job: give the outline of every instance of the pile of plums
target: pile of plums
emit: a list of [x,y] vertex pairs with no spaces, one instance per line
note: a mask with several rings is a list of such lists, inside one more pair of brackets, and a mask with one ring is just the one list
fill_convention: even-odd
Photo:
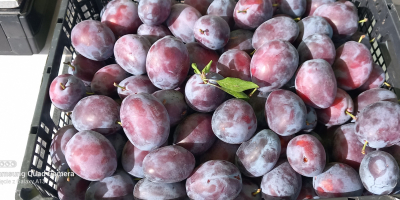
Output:
[[[74,26],[71,33],[71,42],[77,54],[69,66],[69,73],[56,77],[50,85],[49,95],[54,106],[70,115],[72,124],[59,129],[52,142],[50,152],[56,170],[74,172],[76,176],[58,178],[58,194],[60,199],[222,199],[304,199],[394,194],[400,193],[400,107],[396,96],[385,81],[385,72],[373,61],[368,44],[357,42],[366,36],[357,31],[358,24],[368,22],[359,18],[356,7],[349,1],[317,0],[186,0],[182,3],[171,0],[112,0],[101,11],[101,21],[89,20],[82,21]],[[218,83],[228,77],[249,81],[258,85],[257,91],[245,90],[243,98],[235,98]],[[198,72],[191,68],[193,62],[197,65]],[[205,66],[211,62],[210,68]]]

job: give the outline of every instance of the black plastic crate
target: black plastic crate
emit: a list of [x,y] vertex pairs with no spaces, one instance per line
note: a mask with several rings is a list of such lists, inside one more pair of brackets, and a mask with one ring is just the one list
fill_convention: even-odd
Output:
[[[58,129],[71,123],[70,117],[64,112],[54,109],[49,97],[48,90],[52,80],[60,74],[65,73],[69,67],[61,63],[71,61],[75,53],[75,51],[71,44],[70,35],[72,27],[83,20],[90,19],[99,19],[99,14],[104,5],[111,0],[62,0],[57,22],[55,28],[47,61],[44,68],[42,81],[34,115],[30,131],[21,171],[26,174],[30,173],[43,172],[56,173],[57,171],[52,164],[49,152],[51,141]],[[359,19],[368,18],[367,22],[360,24],[359,30],[367,34],[376,40],[371,44],[371,51],[375,62],[379,64],[383,68],[386,73],[386,81],[390,84],[397,95],[400,96],[400,64],[398,59],[400,59],[400,32],[399,34],[400,23],[398,15],[392,0],[351,0],[359,9]],[[19,181],[15,195],[15,199],[57,199],[57,192],[56,187],[57,177],[49,175],[36,177],[20,176]],[[391,200],[400,199],[400,195],[389,196],[388,194],[383,196],[366,196],[349,198],[365,200],[374,199],[385,199]],[[348,198],[336,198],[344,200]]]

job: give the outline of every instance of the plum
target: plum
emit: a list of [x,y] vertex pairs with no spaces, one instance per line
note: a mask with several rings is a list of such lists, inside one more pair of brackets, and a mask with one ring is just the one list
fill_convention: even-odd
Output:
[[[200,112],[212,112],[225,101],[226,97],[226,93],[222,90],[214,86],[208,84],[204,84],[203,80],[199,74],[194,74],[188,81],[185,88],[185,98],[188,105],[194,110]],[[206,74],[206,79],[220,80],[224,78],[216,73],[210,72]]]
[[50,99],[54,106],[63,111],[72,111],[79,101],[86,96],[86,88],[84,83],[78,78],[72,75],[68,74],[63,74],[56,77],[52,82],[49,89],[49,93]]
[[61,200],[85,200],[85,193],[87,188],[89,187],[90,181],[85,180],[78,176],[60,176],[57,181],[57,190],[58,198]]
[[98,21],[90,20],[85,20],[75,25],[71,32],[71,41],[72,45],[77,52],[83,56],[89,59],[96,61],[103,61],[109,58],[113,53],[114,44],[116,39],[111,29],[104,24]]
[[99,181],[107,177],[112,175],[115,171],[117,167],[117,161],[116,152],[110,141],[104,136],[94,131],[81,131],[77,133],[70,139],[65,148],[65,157],[68,164],[71,169],[74,173],[78,175],[82,178],[86,180],[93,181]]
[[170,127],[170,120],[166,109],[163,105],[157,98],[150,94],[142,93],[130,95],[123,100],[120,111],[121,120],[122,126],[126,135],[130,141],[134,145],[139,149],[147,151],[155,149],[161,146],[168,138]]
[[49,151],[52,161],[54,165],[59,171],[63,171],[67,170],[68,166],[66,161],[64,151],[65,153],[65,147],[68,142],[78,131],[72,125],[68,125],[59,129],[54,136],[54,138],[52,139]]
[[324,34],[332,38],[333,32],[332,28],[328,22],[322,17],[316,16],[310,16],[305,18],[304,18],[297,23],[299,28],[299,34],[295,42],[296,45],[299,45],[301,41],[302,41],[311,35],[316,34]]
[[84,98],[76,105],[72,113],[71,120],[72,118],[72,123],[76,129],[80,131],[87,130],[92,130],[100,133],[104,135],[109,135],[114,133],[120,129],[120,125],[116,124],[119,120],[119,106],[114,100],[109,97],[101,95],[93,95]]
[[162,102],[168,113],[170,121],[170,125],[173,126],[179,123],[180,120],[187,116],[188,112],[188,107],[185,101],[184,95],[179,91],[175,90],[161,90],[153,93],[153,97],[154,96],[161,102]]
[[357,12],[354,12],[354,8],[350,5],[337,1],[339,2],[326,3],[321,5],[314,11],[313,16],[317,16],[324,17],[328,22],[331,26],[333,30],[333,34],[332,38],[333,40],[346,39],[350,37],[357,31],[358,25],[358,16]]
[[355,105],[357,109],[357,114],[361,112],[364,108],[370,105],[379,101],[383,101],[398,102],[397,97],[395,93],[389,90],[381,88],[374,88],[376,89],[371,89],[363,92],[359,94],[355,102]]
[[294,93],[290,91],[284,90],[279,89],[271,92],[267,99],[265,106],[265,111],[268,124],[271,130],[282,136],[287,136],[292,135],[302,130],[304,122],[306,121],[306,113],[307,115],[306,107],[304,103],[299,96]]
[[335,60],[336,52],[334,44],[328,36],[324,34],[313,34],[308,37],[301,42],[297,49],[299,53],[299,63],[301,64],[308,60],[317,59],[322,59],[326,61],[331,65],[333,64]]
[[332,65],[337,81],[338,87],[339,87],[345,90],[351,90],[356,89],[363,85],[367,80],[371,74],[373,63],[372,57],[370,51],[364,45],[354,41],[349,41],[336,49],[336,56],[334,64]]
[[317,125],[317,115],[315,109],[307,105],[306,106],[307,113],[306,117],[306,121],[303,125],[303,132],[311,132]]
[[320,109],[324,109],[330,107],[334,102],[336,96],[337,90],[337,86],[335,76],[333,71],[329,63],[322,59],[315,59],[304,62],[297,71],[295,82],[295,88],[298,95],[304,102],[306,104],[314,108]]
[[171,1],[165,0],[142,0],[139,2],[138,9],[138,15],[141,20],[143,23],[151,26],[160,25],[167,19],[170,14],[171,8]]
[[313,14],[317,8],[323,4],[330,3],[332,3],[336,1],[337,0],[306,0],[307,4],[306,2],[306,10],[303,16],[305,17],[309,16],[313,16]]
[[221,140],[227,143],[235,144],[239,144],[250,139],[255,132],[257,127],[257,120],[254,111],[249,103],[241,99],[229,99],[223,103],[217,108],[213,114],[212,119],[212,129],[215,135]]
[[345,164],[341,163],[329,163],[321,174],[313,178],[313,186],[317,195],[321,198],[332,198],[354,196],[361,196],[364,189],[361,182],[360,177],[356,171],[351,167]]
[[275,40],[266,43],[254,53],[251,61],[250,68],[251,73],[252,77],[252,81],[260,87],[259,91],[263,93],[270,92],[281,87],[288,82],[295,73],[298,66],[299,58],[297,50],[293,46],[293,45],[285,41]]
[[137,76],[131,76],[123,80],[117,85],[118,87],[117,91],[119,96],[122,100],[126,98],[128,96],[132,94],[142,93],[146,93],[151,94],[159,90],[158,88],[154,86],[150,80],[147,75],[139,75]]
[[184,3],[193,7],[198,10],[201,14],[202,15],[206,15],[207,13],[207,9],[208,9],[210,5],[214,0],[185,0]]
[[210,15],[206,15],[199,18],[195,23],[193,29],[195,40],[205,47],[209,49],[214,50],[220,49],[226,45],[229,39],[230,35],[230,29],[228,23],[219,16]]
[[136,200],[137,199],[180,199],[186,197],[186,191],[184,182],[172,183],[157,183],[149,181],[147,178],[143,178],[145,179],[142,179],[135,185],[133,194]]
[[324,169],[326,162],[326,155],[325,150],[323,146],[319,140],[315,137],[309,134],[305,134],[294,137],[288,144],[286,153],[288,161],[293,169],[298,173],[304,176],[309,177],[313,177],[321,174]]
[[234,11],[233,16],[236,24],[239,28],[253,30],[255,29],[264,22],[272,18],[273,12],[272,4],[271,0],[239,0],[236,5]]
[[145,157],[150,152],[141,150],[136,147],[129,141],[128,140],[124,146],[121,157],[121,163],[124,170],[131,175],[140,178],[144,178],[144,174],[142,164],[143,166],[143,161]]
[[300,192],[297,198],[298,200],[307,199],[317,199],[319,198],[315,192],[315,191],[313,187],[313,178],[307,177],[302,177],[302,187]]
[[344,123],[348,121],[351,117],[348,113],[352,114],[354,111],[354,105],[352,100],[350,96],[343,90],[337,87],[337,91],[335,99],[333,103],[330,107],[323,109],[316,109],[318,121],[323,124],[329,127],[331,126],[344,124]]
[[228,42],[224,47],[222,51],[224,52],[233,49],[235,49],[244,51],[248,53],[251,53],[253,50],[252,44],[253,32],[248,30],[238,29],[239,30],[235,30],[230,33],[230,37]]
[[234,9],[236,4],[236,1],[234,0],[213,0],[207,10],[207,15],[214,15],[219,16],[227,22],[231,29],[234,25],[235,24],[233,16]]
[[227,161],[215,160],[211,160],[199,166],[186,181],[186,189],[188,197],[192,199],[212,199],[219,200],[232,199],[238,196],[242,189],[242,180],[240,172],[235,165]]
[[82,80],[85,84],[85,85],[89,85],[92,80],[95,73],[100,69],[105,66],[107,64],[103,61],[94,61],[87,58],[79,54],[78,53],[74,59],[71,64],[66,63],[70,65],[69,71],[69,73]]
[[241,79],[247,81],[251,81],[250,67],[251,57],[245,52],[240,50],[234,49],[227,51],[222,54],[218,61],[217,69],[217,73],[218,73],[225,77],[232,77]]
[[108,96],[112,97],[116,97],[118,94],[117,89],[114,85],[114,83],[118,83],[117,84],[126,78],[130,76],[129,75],[122,67],[117,64],[112,64],[104,67],[97,71],[93,78],[91,85],[91,90],[96,94]]
[[116,37],[121,36],[128,34],[135,34],[138,28],[142,23],[139,17],[138,12],[138,6],[135,2],[131,1],[114,1],[113,3],[108,5],[101,18],[101,22],[108,26],[112,31]]
[[273,170],[272,170],[263,176],[261,184],[261,188],[263,193],[263,199],[286,199],[295,200],[299,194],[302,186],[302,179],[300,174],[296,173],[287,161],[280,160]]
[[400,106],[398,103],[385,101],[379,101],[368,106],[363,109],[359,114],[357,118],[355,129],[355,133],[358,137],[359,141],[363,143],[368,142],[368,145],[373,148],[378,148],[389,147],[396,144],[400,142]]
[[280,0],[280,2],[278,6],[279,10],[284,14],[288,15],[293,18],[300,17],[305,13],[307,4],[306,0]]
[[209,149],[214,143],[217,137],[215,136],[211,126],[212,114],[197,113],[193,113],[195,114],[190,115],[183,121],[179,124],[175,130],[173,137],[173,143],[182,147],[188,150],[196,156],[201,155]]
[[254,49],[258,49],[264,44],[270,41],[275,40],[281,40],[286,41],[292,43],[295,41],[298,36],[299,32],[299,27],[296,22],[292,19],[288,17],[282,17],[275,17],[261,24],[255,31],[252,40],[252,45]]
[[146,74],[146,57],[151,45],[149,41],[145,37],[137,35],[129,34],[130,35],[125,35],[118,39],[114,47],[114,54],[116,62],[126,71],[131,74],[136,75]]
[[201,16],[201,14],[194,7],[184,4],[176,4],[171,7],[171,9],[170,16],[166,19],[166,24],[174,36],[182,40],[183,42],[188,43],[193,42],[195,41],[193,29],[195,23]]
[[153,44],[158,40],[168,35],[172,35],[172,34],[169,29],[165,26],[164,25],[152,26],[144,24],[143,24],[138,27],[137,34],[143,36],[152,44]]
[[385,79],[385,73],[382,68],[382,67],[375,63],[373,63],[373,65],[371,73],[366,82],[357,89],[363,91],[375,88],[378,88],[384,83]]
[[260,187],[251,180],[247,178],[243,178],[242,181],[242,189],[238,196],[233,200],[261,200],[261,193],[257,193]]
[[170,146],[162,147],[152,151],[144,157],[142,168],[143,167],[144,176],[150,181],[158,183],[174,183],[182,181],[189,177],[193,170],[195,166],[195,159],[192,153],[180,146],[174,145]]
[[[190,63],[190,64],[195,63],[200,71],[202,71],[207,64],[211,61],[212,61],[211,67],[210,70],[212,72],[216,72],[217,65],[219,57],[219,56],[216,51],[205,48],[198,43],[196,42],[190,42],[192,43],[187,43],[185,44],[189,53]],[[189,70],[189,74],[193,75],[194,74],[193,70]]]
[[101,180],[97,182],[92,182],[86,192],[86,196],[85,200],[91,200],[112,199],[119,199],[124,200],[133,199],[133,195],[134,183],[130,175],[123,170],[116,170],[114,174]]
[[228,161],[232,163],[235,163],[235,155],[240,145],[238,144],[232,144],[226,143],[218,139],[216,139],[216,140],[212,146],[202,155],[201,155],[199,159],[200,163],[204,163],[211,160],[224,160]]
[[189,56],[188,51],[186,47],[182,41],[174,37],[170,36],[166,36],[158,41],[152,45],[147,55],[146,64],[146,70],[151,81],[155,86],[161,89],[174,89],[182,84],[188,74],[189,68]]
[[362,183],[367,190],[372,193],[376,195],[386,195],[391,193],[396,185],[399,177],[399,167],[396,161],[393,156],[386,152],[377,150],[378,151],[373,151],[367,154],[363,159],[361,163],[359,172],[361,179]]
[[281,148],[280,139],[277,134],[270,130],[264,129],[256,134],[255,136],[248,141],[242,143],[236,153],[236,164],[241,172],[245,175],[251,177],[258,177],[262,176],[272,170],[279,158],[281,152]]

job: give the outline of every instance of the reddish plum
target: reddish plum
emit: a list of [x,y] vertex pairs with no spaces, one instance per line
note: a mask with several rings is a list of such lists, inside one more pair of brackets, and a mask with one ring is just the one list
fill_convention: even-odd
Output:
[[120,125],[116,124],[119,120],[119,106],[114,100],[109,97],[100,95],[93,95],[84,98],[76,105],[72,113],[72,123],[76,129],[80,131],[87,130],[92,130],[100,133],[104,135],[109,135],[114,133],[120,129]]
[[147,54],[151,46],[150,42],[146,38],[142,36],[130,34],[129,35],[125,35],[119,38],[115,44],[114,49],[114,54],[116,62],[126,71],[131,74],[136,75],[146,74],[146,60]]
[[109,58],[113,53],[114,44],[116,39],[111,29],[104,24],[98,21],[90,20],[85,20],[75,25],[71,32],[71,43],[75,50],[85,57],[92,60],[97,61],[103,61]]
[[57,181],[57,190],[58,198],[61,200],[85,200],[85,193],[87,188],[89,187],[90,181],[85,180],[78,176],[69,176],[71,177],[65,176],[60,176]]
[[308,60],[317,59],[322,59],[328,62],[330,69],[332,64],[333,64],[335,60],[336,52],[334,44],[328,36],[324,34],[313,34],[315,35],[311,35],[305,39],[301,42],[297,49],[299,53],[299,63],[301,64]]
[[265,106],[265,111],[268,124],[271,130],[282,136],[287,136],[292,135],[302,130],[304,122],[306,121],[306,113],[307,115],[306,107],[304,103],[299,96],[294,93],[290,91],[284,90],[276,90],[271,92],[267,99]]
[[254,49],[258,49],[264,44],[270,41],[274,40],[278,40],[287,41],[291,43],[295,41],[298,36],[299,32],[299,27],[295,21],[291,18],[282,16],[283,17],[275,17],[265,22],[258,27],[255,31],[252,40],[252,44]]
[[184,42],[187,43],[193,42],[195,41],[193,29],[195,23],[201,16],[200,12],[195,9],[194,7],[184,4],[176,4],[171,7],[171,10],[170,15],[166,21],[166,24],[174,36],[180,39]]
[[262,176],[272,170],[279,158],[281,152],[281,148],[280,139],[277,134],[270,130],[264,129],[258,133],[252,138],[248,141],[242,143],[236,153],[236,164],[241,172],[245,175],[251,177],[258,177]]
[[309,16],[313,16],[313,14],[317,8],[323,4],[330,3],[332,3],[336,1],[337,0],[307,0],[306,3],[306,10],[303,16],[305,17]]
[[78,54],[72,62],[70,66],[71,71],[70,75],[71,74],[75,76],[80,79],[87,85],[91,82],[95,73],[100,69],[106,65],[107,64],[103,61],[94,61],[87,58],[79,54]]
[[273,9],[272,4],[270,0],[239,0],[235,7],[233,15],[236,24],[239,28],[253,30],[255,29],[264,22],[272,18],[273,13]]
[[315,137],[311,135],[307,134],[303,134],[295,137],[289,143],[287,147],[287,151],[286,152],[288,160],[293,169],[300,174],[307,177],[313,177],[321,174],[324,169],[326,162],[326,155],[325,150],[323,146],[319,140]]
[[302,64],[297,72],[295,83],[295,88],[297,93],[304,103],[314,108],[323,109],[330,107],[333,103],[335,99],[337,91],[337,86],[335,76],[333,71],[329,63],[322,59],[316,59],[307,61]]
[[128,34],[135,34],[138,28],[142,23],[139,17],[138,12],[138,6],[135,2],[131,1],[114,1],[112,4],[108,5],[101,18],[101,22],[108,26],[117,37],[122,36]]
[[78,78],[72,75],[68,74],[63,74],[56,77],[52,82],[50,86],[49,93],[50,99],[55,107],[63,111],[72,111],[77,104],[86,94],[86,88],[84,83]]
[[68,166],[66,161],[64,151],[65,153],[65,147],[68,142],[78,131],[72,125],[68,125],[59,129],[56,134],[55,134],[50,146],[49,152],[52,160],[52,162],[56,168],[60,171],[64,171],[67,170]]
[[382,68],[382,67],[375,63],[373,63],[373,65],[371,73],[369,77],[365,83],[358,88],[359,90],[363,91],[375,88],[380,88],[380,86],[384,83],[385,79],[385,73]]
[[145,157],[150,152],[148,151],[143,151],[137,148],[129,141],[127,141],[123,149],[122,155],[121,158],[121,163],[124,170],[131,175],[140,178],[144,178],[144,174],[142,164],[143,166],[143,161]]
[[232,77],[241,79],[247,81],[251,81],[250,67],[251,57],[244,51],[233,49],[222,54],[218,61],[217,69],[217,73],[218,73],[225,77]]
[[257,125],[257,119],[253,110],[250,104],[243,100],[239,99],[230,99],[221,104],[215,111],[212,117],[212,128],[216,136],[221,140],[228,143],[235,144],[239,144],[250,139],[256,131]]
[[188,112],[188,107],[185,101],[185,97],[184,96],[180,91],[174,90],[161,90],[153,93],[153,97],[154,96],[161,102],[162,102],[168,113],[170,121],[170,125],[173,126],[179,123],[180,120],[187,116]]
[[135,185],[133,194],[136,200],[137,199],[179,199],[184,198],[187,196],[184,182],[172,183],[157,183],[149,181],[147,178],[143,178],[145,179],[142,179]]
[[173,137],[173,143],[182,147],[186,149],[192,153],[196,156],[201,155],[205,152],[212,146],[216,139],[216,136],[215,136],[211,126],[212,114],[194,113],[186,118],[185,120],[181,122],[175,130]]
[[114,83],[118,83],[117,84],[129,76],[129,75],[122,67],[117,64],[112,64],[102,68],[98,71],[96,73],[93,78],[91,85],[91,89],[95,94],[104,95],[112,97],[114,97],[118,95],[117,89],[114,85]]
[[193,7],[197,10],[203,15],[205,15],[207,14],[207,10],[210,5],[214,0],[185,0],[184,3]]
[[153,44],[158,40],[168,35],[172,35],[172,34],[168,28],[163,25],[154,26],[150,26],[145,24],[141,24],[143,25],[140,25],[137,31],[137,34],[143,36],[152,44]]
[[[185,88],[185,98],[188,105],[194,110],[200,112],[212,112],[225,101],[226,97],[226,93],[222,90],[218,88],[208,84],[204,84],[204,83],[200,75],[194,74],[188,81]],[[221,80],[223,77],[216,73],[210,72],[206,74],[206,78],[209,79]]]
[[288,15],[293,18],[300,17],[305,13],[307,4],[306,0],[280,0],[280,4],[278,6],[279,10],[284,14]]
[[299,58],[297,50],[288,42],[276,40],[266,43],[254,53],[251,62],[250,69],[252,77],[252,81],[260,87],[259,91],[263,93],[270,92],[281,87],[288,82],[295,73],[298,66]]
[[371,74],[373,63],[372,57],[370,51],[364,45],[354,41],[349,41],[339,47],[336,51],[336,56],[334,64],[332,65],[337,81],[339,87],[345,90],[352,90],[358,88],[364,84],[367,80]]
[[199,166],[193,173],[186,181],[186,189],[188,197],[192,199],[212,199],[219,200],[232,199],[238,196],[238,195],[242,189],[242,180],[240,172],[235,165],[227,161],[215,160],[211,160]]
[[230,37],[228,43],[224,46],[223,51],[224,52],[233,49],[241,50],[247,52],[247,53],[251,53],[253,50],[252,44],[253,32],[248,30],[238,29],[239,30],[235,30],[230,33]]
[[166,36],[155,43],[151,47],[147,55],[146,64],[146,70],[151,81],[155,86],[161,89],[174,89],[184,82],[189,70],[189,56],[188,51],[186,47],[182,41],[174,37],[170,36]]
[[381,88],[375,88],[363,92],[359,94],[355,102],[357,110],[357,114],[361,112],[364,108],[370,105],[379,101],[383,101],[398,102],[397,97],[395,93],[389,90]]
[[148,151],[160,147],[168,138],[170,127],[170,120],[166,109],[162,103],[157,98],[150,94],[142,93],[130,95],[123,100],[120,111],[121,121],[124,131],[130,141],[139,149]]
[[93,181],[99,181],[107,177],[112,175],[115,171],[117,167],[117,161],[116,152],[114,148],[108,139],[99,133],[92,131],[81,131],[77,133],[70,139],[65,148],[65,157],[69,166],[74,173],[78,175],[82,178],[86,180]]
[[278,161],[278,163],[274,169],[264,175],[261,183],[261,187],[263,194],[263,199],[286,199],[295,200],[299,194],[302,186],[302,179],[300,174],[296,173],[287,161]]
[[200,163],[204,163],[211,160],[225,160],[231,162],[231,163],[235,163],[235,156],[236,152],[240,145],[238,144],[232,144],[226,143],[218,139],[216,139],[216,140],[209,150],[204,153],[200,158]]
[[339,163],[329,163],[325,168],[322,174],[318,175],[313,178],[313,186],[317,195],[321,198],[329,198],[355,196],[361,196],[364,189],[361,182],[360,177],[356,171],[351,167],[345,164]]
[[[217,65],[219,57],[219,56],[216,51],[204,48],[199,43],[195,42],[193,42],[185,44],[189,53],[190,63],[190,64],[195,63],[200,71],[202,71],[207,64],[211,61],[213,61],[211,65],[210,71],[212,72],[216,72]],[[194,74],[193,70],[189,70],[189,74]]]
[[170,14],[171,8],[171,1],[165,0],[142,0],[139,2],[138,9],[138,14],[140,18],[143,23],[151,26],[160,25],[167,19]]
[[229,39],[230,35],[230,29],[228,23],[219,16],[210,15],[206,15],[199,18],[195,23],[193,29],[195,40],[205,47],[209,49],[214,50],[220,49],[226,45]]
[[182,181],[189,177],[193,170],[195,166],[195,159],[192,153],[180,146],[174,145],[160,148],[152,151],[144,158],[143,163],[143,169],[145,177],[150,181],[158,183],[174,183]]
[[119,86],[117,90],[118,92],[119,97],[123,100],[124,99],[128,96],[132,94],[143,93],[151,94],[157,91],[158,89],[152,83],[148,77],[149,76],[143,75],[140,75],[136,76],[131,76],[121,81],[118,85]]
[[235,10],[236,1],[234,0],[213,0],[207,10],[207,15],[214,15],[219,16],[225,20],[232,29],[234,25],[235,24],[233,16],[234,8]]
[[389,147],[396,144],[400,142],[400,105],[396,102],[383,101],[379,101],[370,105],[366,107],[358,114],[355,129],[360,142],[364,143],[367,142],[370,147],[374,148],[378,148]]
[[330,37],[331,39],[333,32],[332,28],[330,25],[323,17],[315,16],[311,16],[304,18],[297,23],[299,28],[299,34],[295,42],[296,45],[299,45],[301,41],[302,41],[311,35],[316,34],[324,34]]
[[329,127],[331,126],[344,124],[346,122],[352,117],[345,112],[348,112],[352,114],[354,111],[354,105],[352,100],[350,96],[343,90],[337,87],[337,91],[335,99],[333,103],[330,107],[323,109],[316,109],[318,121],[323,124]]

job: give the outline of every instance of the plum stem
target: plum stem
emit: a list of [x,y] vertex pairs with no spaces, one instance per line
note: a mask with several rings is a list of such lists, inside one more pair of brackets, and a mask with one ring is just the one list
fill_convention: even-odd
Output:
[[162,101],[163,105],[167,104],[166,103],[166,100],[165,99]]
[[388,87],[392,87],[389,83],[385,82],[383,84]]
[[278,7],[280,5],[278,4],[272,4],[273,7]]
[[365,37],[365,35],[362,35],[359,40],[358,43],[362,43],[361,42]]
[[307,121],[306,120],[306,125],[309,126],[311,124]]
[[253,49],[255,50],[251,52],[250,55],[254,55],[254,54],[256,51],[256,49]]
[[206,32],[201,29],[199,29],[200,33],[203,34]]
[[117,87],[121,88],[122,91],[125,91],[126,89],[126,87],[121,86],[114,82],[114,86]]
[[368,18],[364,18],[364,19],[359,21],[359,23],[367,22],[368,20]]
[[361,152],[363,154],[365,154],[365,149],[368,143],[368,141],[365,141],[364,145]]
[[68,116],[72,114],[72,112],[67,112],[66,115]]
[[87,95],[93,95],[95,93],[86,92]]
[[181,113],[182,116],[186,114],[188,112],[186,110]]
[[298,22],[298,20],[299,22],[301,18],[299,16],[298,18],[294,18],[294,21]]
[[371,43],[373,43],[375,40],[375,38],[374,38],[369,41]]
[[64,90],[65,90],[66,87],[65,86],[63,83],[60,83],[60,85],[63,91]]
[[357,120],[357,118],[351,113],[347,110],[346,109],[345,113],[355,120]]
[[241,11],[238,11],[238,13],[247,13],[247,11],[249,8],[246,9]]
[[261,192],[261,189],[257,189],[257,191],[251,193],[253,197],[254,196],[255,196]]
[[68,171],[67,176],[67,182],[71,181],[70,180],[70,178],[69,174],[70,170],[71,169],[67,168],[67,173]]
[[66,62],[62,63],[65,64],[72,68],[73,71],[75,71],[75,67],[70,63],[72,62]]
[[250,97],[256,92],[258,88],[254,88],[254,89],[249,95]]
[[118,124],[122,126],[122,123],[119,121],[117,121],[116,124]]

